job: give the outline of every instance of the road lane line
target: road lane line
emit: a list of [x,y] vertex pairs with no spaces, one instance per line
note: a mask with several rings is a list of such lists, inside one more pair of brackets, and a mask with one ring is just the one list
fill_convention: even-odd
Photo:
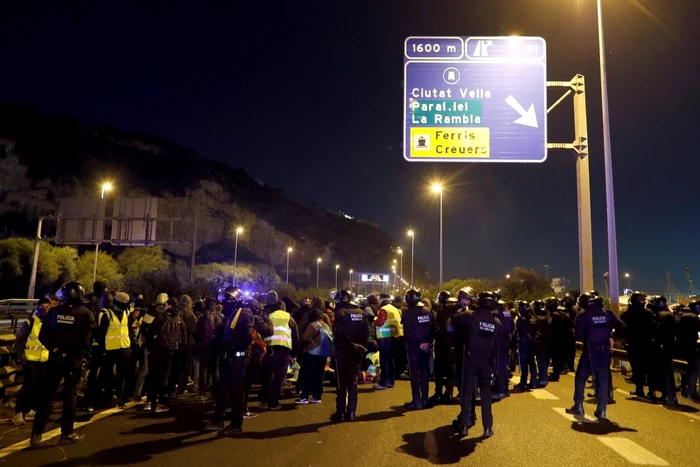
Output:
[[596,420],[595,418],[587,414],[582,417],[573,415],[567,413],[565,408],[554,407],[553,410],[568,420],[572,422],[578,422],[582,423],[589,422],[595,422]]
[[[119,413],[125,410],[117,407],[100,412],[91,417],[90,420],[75,423],[74,428],[77,429],[93,422],[95,422],[114,414]],[[30,447],[29,440],[28,439],[9,446],[0,450],[0,459],[14,453]],[[56,428],[56,429],[43,433],[42,438],[43,444],[61,434],[61,428]],[[126,403],[126,410],[137,404],[132,402]]]
[[598,437],[597,439],[623,457],[631,463],[641,465],[650,465],[667,466],[669,463],[629,439],[620,437]]
[[530,393],[534,398],[542,400],[559,400],[559,397],[544,389],[535,389],[530,392]]

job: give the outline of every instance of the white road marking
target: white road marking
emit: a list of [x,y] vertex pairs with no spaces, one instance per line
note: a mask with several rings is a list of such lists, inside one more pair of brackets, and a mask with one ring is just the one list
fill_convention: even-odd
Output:
[[595,418],[587,414],[582,417],[573,415],[567,413],[565,408],[554,407],[553,410],[568,420],[572,422],[595,422]]
[[535,389],[529,393],[536,399],[545,400],[559,400],[559,397],[544,389]]
[[[82,422],[76,422],[74,428],[76,429],[80,428],[90,423],[98,421],[109,416],[123,411],[124,410],[117,407],[100,412],[92,416],[90,420]],[[0,458],[2,458],[19,451],[28,448],[30,445],[28,439],[9,446],[0,450]],[[58,436],[61,434],[61,429],[59,428],[44,433],[41,440],[45,443],[49,440]],[[127,410],[137,404],[133,402],[126,403]]]
[[667,466],[669,463],[629,439],[620,437],[598,437],[597,439],[604,444],[612,449],[631,463],[641,465],[650,465]]
[[618,392],[626,396],[627,397],[631,397],[631,395],[629,391],[624,390],[617,388],[619,389],[615,389],[615,392]]

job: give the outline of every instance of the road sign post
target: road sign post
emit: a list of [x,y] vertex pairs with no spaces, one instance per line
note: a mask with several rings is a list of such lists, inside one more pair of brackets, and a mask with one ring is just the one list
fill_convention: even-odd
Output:
[[543,162],[547,157],[546,84],[546,44],[544,39],[535,37],[409,37],[404,44],[404,158],[409,161],[458,162]]

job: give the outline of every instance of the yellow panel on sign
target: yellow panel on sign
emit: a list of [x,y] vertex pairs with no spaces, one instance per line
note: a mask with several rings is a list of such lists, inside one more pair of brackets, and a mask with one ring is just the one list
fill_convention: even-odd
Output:
[[410,158],[452,158],[459,159],[490,158],[490,133],[489,128],[474,127],[434,128],[428,127],[424,128],[410,128],[410,146]]

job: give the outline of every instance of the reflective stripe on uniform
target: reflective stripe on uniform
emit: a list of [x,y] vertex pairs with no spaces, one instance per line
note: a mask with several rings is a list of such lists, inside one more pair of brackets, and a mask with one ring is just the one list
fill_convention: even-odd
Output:
[[108,310],[109,327],[105,339],[105,347],[106,351],[130,348],[130,342],[128,324],[128,313],[124,312],[122,318],[121,323],[115,314],[110,310]]
[[25,356],[28,361],[37,362],[47,362],[49,357],[49,351],[39,342],[39,335],[42,324],[40,320],[35,317],[33,317],[33,325],[29,318],[26,322],[31,328],[25,347]]
[[383,306],[382,308],[387,314],[387,318],[384,325],[377,327],[376,332],[378,339],[383,338],[398,337],[403,336],[403,327],[401,323],[401,313],[399,309],[390,304]]
[[290,349],[292,348],[291,328],[289,326],[291,315],[283,310],[277,310],[269,315],[269,318],[274,328],[273,335],[265,339],[268,345],[286,347]]

